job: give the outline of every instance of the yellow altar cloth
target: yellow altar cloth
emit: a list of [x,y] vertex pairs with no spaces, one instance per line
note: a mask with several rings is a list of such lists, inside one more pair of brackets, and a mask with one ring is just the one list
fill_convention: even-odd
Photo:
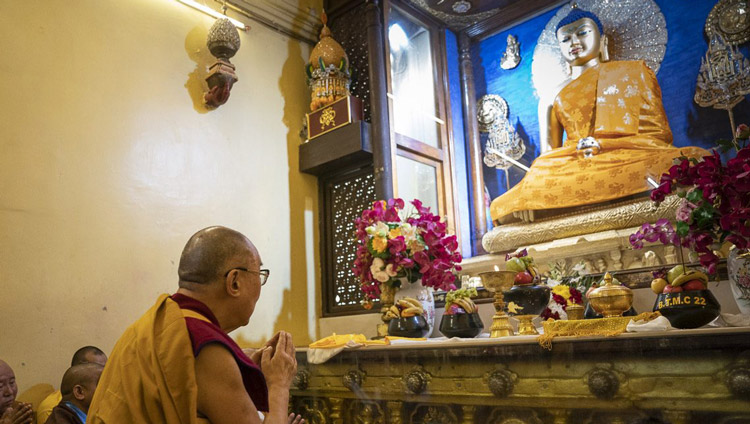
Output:
[[651,321],[662,315],[658,312],[645,312],[635,316],[618,317],[582,320],[548,320],[543,322],[544,333],[538,337],[538,341],[541,346],[547,350],[551,350],[552,341],[554,337],[563,336],[615,336],[625,332],[630,321]]
[[[498,221],[516,211],[571,207],[602,202],[644,192],[650,189],[645,177],[650,176],[658,181],[661,174],[669,169],[674,158],[679,156],[698,157],[708,155],[708,151],[695,147],[673,148],[671,134],[661,99],[661,91],[655,76],[643,61],[617,61],[603,63],[587,70],[561,90],[553,105],[553,112],[567,133],[567,139],[562,147],[550,151],[536,159],[522,181],[491,203],[492,220]],[[601,144],[601,152],[588,159],[578,159],[576,148],[579,140],[592,135]]]

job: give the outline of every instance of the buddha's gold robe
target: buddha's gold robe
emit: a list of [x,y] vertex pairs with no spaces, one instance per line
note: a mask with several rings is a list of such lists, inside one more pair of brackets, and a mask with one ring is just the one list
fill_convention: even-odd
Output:
[[102,374],[87,416],[87,423],[129,423],[199,424],[209,422],[197,417],[197,389],[195,373],[195,360],[189,334],[187,330],[183,313],[178,304],[166,295],[162,295],[154,306],[135,323],[127,329],[116,345]]
[[[553,112],[567,133],[567,139],[562,147],[550,151],[536,159],[522,181],[491,203],[491,214],[493,221],[500,221],[513,212],[527,210],[540,210],[578,206],[608,201],[647,191],[651,188],[646,179],[647,175],[658,181],[661,174],[669,169],[674,158],[681,156],[700,157],[710,153],[697,147],[672,147],[672,136],[663,107],[660,88],[655,75],[643,61],[616,61],[603,63],[585,71],[561,90],[553,105]],[[601,152],[588,159],[578,158],[576,150],[578,140],[592,135],[601,144]]]

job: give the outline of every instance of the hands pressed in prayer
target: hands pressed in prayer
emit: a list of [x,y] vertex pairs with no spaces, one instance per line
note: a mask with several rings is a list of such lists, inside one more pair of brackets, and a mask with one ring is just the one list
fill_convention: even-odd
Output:
[[20,402],[6,409],[2,416],[0,416],[0,424],[33,424],[33,412],[31,404]]
[[289,388],[296,373],[297,364],[295,356],[295,348],[293,344],[291,335],[281,330],[269,343],[275,340],[277,342],[272,346],[266,346],[261,349],[261,356],[260,365],[269,387],[278,386]]

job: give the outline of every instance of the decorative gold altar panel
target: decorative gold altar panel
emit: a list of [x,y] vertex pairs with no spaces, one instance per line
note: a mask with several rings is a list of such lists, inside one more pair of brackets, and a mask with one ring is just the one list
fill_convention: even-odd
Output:
[[[672,165],[672,160],[681,155],[697,157],[709,154],[705,150],[694,147],[671,147],[672,137],[661,100],[661,93],[655,76],[643,61],[619,61],[604,63],[589,69],[562,89],[554,103],[553,112],[568,133],[565,145],[537,158],[522,181],[492,203],[491,212],[493,220],[501,220],[515,211],[563,208],[612,200],[647,191],[649,187],[646,176],[658,180],[660,175]],[[577,154],[576,147],[579,140],[591,135],[602,145],[599,154],[584,159]]]
[[612,337],[555,337],[551,351],[542,349],[534,336],[519,336],[503,339],[476,339],[459,342],[426,342],[345,350],[322,364],[309,364],[304,349],[297,353],[299,367],[292,392],[291,410],[302,414],[309,423],[362,424],[366,423],[395,424],[439,423],[444,424],[579,424],[661,422],[676,424],[734,424],[750,422],[750,328],[721,328],[648,333],[644,335],[630,333]]

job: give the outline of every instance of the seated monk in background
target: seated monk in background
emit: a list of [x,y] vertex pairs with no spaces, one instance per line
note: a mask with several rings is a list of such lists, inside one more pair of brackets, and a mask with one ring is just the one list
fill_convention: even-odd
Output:
[[88,410],[96,390],[98,382],[104,366],[97,363],[83,363],[77,365],[71,366],[64,374],[61,384],[62,399],[58,405],[53,408],[49,417],[46,421],[46,424],[86,424]]
[[88,414],[88,424],[145,423],[175,424],[198,423],[229,424],[253,424],[261,422],[259,411],[267,412],[264,423],[275,424],[301,421],[294,414],[287,416],[290,384],[296,372],[295,350],[289,333],[279,332],[249,359],[227,333],[247,324],[270,271],[261,269],[262,261],[254,245],[242,233],[223,227],[209,227],[194,234],[187,243],[182,253],[178,267],[179,289],[175,295],[161,295],[155,305],[123,334],[113,350],[102,375]]
[[[71,367],[77,365],[89,363],[93,363],[101,365],[102,367],[106,364],[107,358],[106,354],[98,348],[93,346],[86,346],[77,350],[74,354],[71,361]],[[39,405],[36,414],[36,420],[37,424],[44,424],[52,412],[53,408],[59,404],[62,399],[62,394],[60,390],[56,390],[47,396]]]
[[[532,221],[534,211],[594,204],[638,194],[650,189],[646,178],[650,177],[658,181],[661,174],[669,169],[674,158],[681,156],[700,157],[709,154],[705,150],[694,147],[672,147],[672,136],[662,103],[660,87],[654,74],[643,61],[620,61],[606,62],[607,41],[600,19],[592,13],[575,8],[557,26],[556,34],[563,57],[571,67],[572,80],[559,92],[547,116],[540,116],[540,122],[548,121],[549,143],[553,149],[537,158],[522,181],[491,203],[491,215],[494,222],[507,223],[519,219]],[[567,134],[567,140],[562,144],[563,129]]]
[[4,361],[0,359],[0,424],[32,424],[34,415],[31,405],[27,403],[17,402],[16,398],[18,391],[14,373],[11,367]]

